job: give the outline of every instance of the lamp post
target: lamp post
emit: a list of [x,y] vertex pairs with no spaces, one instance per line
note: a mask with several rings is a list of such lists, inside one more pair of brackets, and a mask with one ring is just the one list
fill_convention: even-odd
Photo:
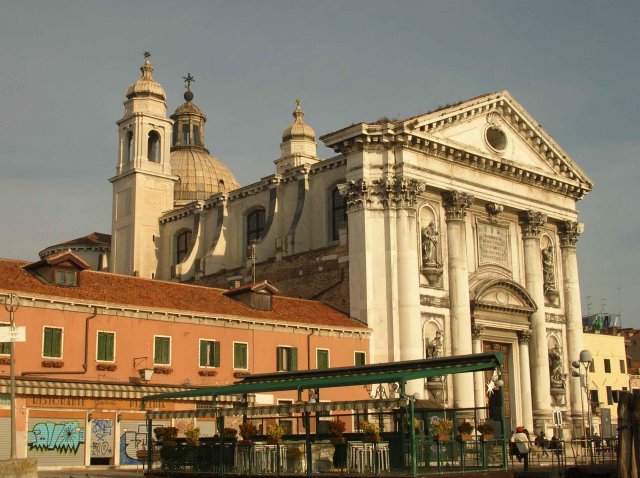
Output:
[[[587,413],[589,436],[593,431],[593,420],[590,403],[589,388],[589,369],[593,359],[592,353],[588,350],[581,350],[578,361],[573,361],[571,365],[574,369],[572,372],[572,377],[580,379],[580,384],[583,391],[585,392],[587,405]],[[585,437],[585,418],[584,401],[581,399],[582,409],[583,435],[589,450],[590,462],[593,464],[594,459],[590,443],[588,437]]]
[[[17,457],[16,450],[16,406],[15,402],[16,398],[15,367],[15,341],[10,341],[10,401],[11,415],[10,419],[11,435],[11,446],[10,455],[11,459],[15,459]],[[13,331],[15,327],[14,316],[14,312],[19,308],[19,300],[17,295],[13,294],[9,294],[4,301],[4,308],[9,313],[10,323],[10,327]]]

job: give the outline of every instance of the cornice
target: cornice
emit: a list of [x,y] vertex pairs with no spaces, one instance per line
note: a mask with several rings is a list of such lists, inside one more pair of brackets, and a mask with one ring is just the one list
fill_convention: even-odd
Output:
[[198,213],[202,211],[204,207],[204,203],[201,201],[194,201],[178,209],[174,209],[160,217],[159,221],[161,225],[162,224],[178,220],[184,217],[192,215]]

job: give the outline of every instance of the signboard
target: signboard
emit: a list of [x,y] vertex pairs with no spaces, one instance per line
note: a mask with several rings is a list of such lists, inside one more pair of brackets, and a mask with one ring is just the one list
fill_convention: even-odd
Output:
[[26,342],[26,326],[17,326],[15,327],[0,327],[0,342]]

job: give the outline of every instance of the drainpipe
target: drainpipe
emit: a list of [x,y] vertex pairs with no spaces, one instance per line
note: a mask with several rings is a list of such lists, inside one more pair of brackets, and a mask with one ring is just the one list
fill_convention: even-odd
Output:
[[307,360],[308,358],[307,365],[307,370],[311,370],[311,346],[310,348],[311,342],[311,336],[315,334],[315,330],[314,328],[307,336]]
[[82,371],[28,371],[20,373],[22,376],[41,375],[57,375],[86,374],[87,370],[88,358],[88,350],[89,328],[89,321],[97,316],[97,307],[94,307],[93,313],[85,319],[85,329],[84,362],[82,366]]

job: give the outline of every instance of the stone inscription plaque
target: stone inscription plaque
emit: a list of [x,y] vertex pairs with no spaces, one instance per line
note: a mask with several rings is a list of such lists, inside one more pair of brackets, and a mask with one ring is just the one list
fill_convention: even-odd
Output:
[[509,239],[509,228],[493,224],[481,223],[480,221],[477,226],[479,265],[492,264],[496,264],[510,270]]

